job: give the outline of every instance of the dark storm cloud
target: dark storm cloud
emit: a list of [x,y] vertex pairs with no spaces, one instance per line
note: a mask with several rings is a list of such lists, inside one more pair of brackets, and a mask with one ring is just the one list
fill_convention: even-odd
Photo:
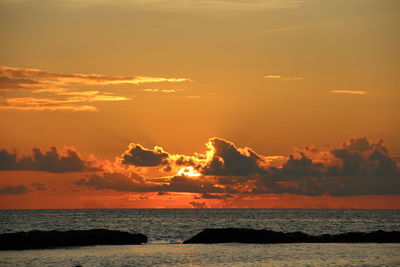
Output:
[[179,156],[175,161],[175,164],[178,166],[184,165],[187,166],[195,166],[196,164],[194,160],[190,157],[184,156],[183,155]]
[[213,194],[203,193],[201,196],[201,198],[206,199],[222,199],[233,198],[233,195],[227,194],[218,194],[220,195]]
[[[367,137],[363,137],[361,138],[352,138],[343,144],[343,148],[349,151],[356,151],[360,152],[368,150],[372,148],[372,143],[371,145]],[[380,142],[374,145],[380,145],[381,147],[381,139]]]
[[374,162],[375,164],[375,174],[384,176],[386,175],[390,175],[395,174],[398,170],[396,164],[396,163],[388,154],[381,150],[377,149],[375,149],[368,157],[369,161]]
[[219,179],[218,177],[218,183],[222,185],[230,185],[235,184],[235,181],[231,178],[224,177],[220,177]]
[[343,164],[340,167],[336,168],[335,167],[330,170],[334,171],[338,171],[343,175],[356,175],[360,170],[361,165],[363,162],[363,160],[359,154],[359,152],[352,152],[344,148],[342,149],[335,149],[331,151],[331,152],[336,158],[341,159]]
[[213,147],[213,154],[211,160],[204,167],[201,172],[206,175],[218,175],[225,176],[234,175],[241,176],[248,175],[265,172],[265,170],[259,165],[259,161],[262,161],[260,157],[254,152],[249,148],[239,149],[231,142],[215,137],[210,139],[208,145]]
[[132,177],[117,173],[107,173],[107,172],[102,175],[96,175],[98,174],[91,175],[76,181],[76,185],[89,187],[97,190],[112,189],[110,190],[129,192],[150,192],[152,187],[142,183],[138,182],[137,179],[132,178]]
[[9,152],[4,149],[0,149],[0,170],[29,170],[51,172],[57,173],[70,172],[77,172],[95,170],[94,168],[87,167],[85,161],[79,156],[77,152],[71,149],[66,149],[66,155],[61,155],[54,146],[44,153],[39,150],[41,149],[35,148],[32,151],[32,155],[26,156],[18,157],[16,153]]
[[337,158],[341,160],[342,164],[339,166],[334,166],[330,168],[328,173],[332,173],[340,176],[351,175],[355,176],[359,175],[368,176],[378,176],[385,177],[398,175],[398,169],[394,160],[391,156],[381,140],[377,143],[371,143],[363,138],[358,139],[352,139],[348,144],[344,144],[342,149],[331,149],[331,153]]
[[211,183],[207,181],[204,181],[200,179],[192,179],[187,177],[181,176],[176,176],[171,179],[171,180],[169,185],[164,185],[162,188],[163,191],[178,192],[204,193],[221,193],[225,191],[222,188],[218,187],[216,187]]
[[316,179],[318,178],[308,177],[304,177],[297,181],[289,183],[264,183],[263,187],[258,187],[252,190],[252,193],[263,194],[268,193],[281,194],[286,193],[291,194],[313,196],[318,196],[326,194],[333,196],[344,196],[367,195],[396,195],[400,194],[400,182],[399,177],[387,177],[381,180],[379,178],[375,177],[346,176],[342,177],[327,176]]
[[104,173],[103,175],[91,175],[76,181],[76,185],[89,187],[98,190],[108,189],[127,192],[179,192],[202,193],[224,193],[223,189],[215,186],[211,182],[180,176],[176,176],[169,179],[164,179],[163,182],[153,183],[139,182],[133,178],[119,173],[112,174],[108,173]]
[[291,154],[286,162],[281,168],[272,167],[268,169],[268,174],[265,176],[268,176],[270,180],[276,181],[280,181],[297,180],[302,177],[307,176],[317,177],[321,176],[321,170],[323,167],[323,163],[315,163],[310,159],[302,153],[300,153],[300,157],[296,158]]
[[[203,155],[198,153],[194,156],[172,155],[166,152],[160,146],[153,149],[147,149],[140,145],[131,144],[128,149],[122,156],[122,164],[145,167],[161,166],[169,171],[178,166],[193,166],[202,176],[191,177],[183,175],[171,177],[143,178],[138,179],[133,176],[129,177],[121,174],[113,174],[93,175],[77,181],[77,185],[89,187],[98,190],[106,189],[129,192],[185,192],[202,194],[202,199],[229,199],[231,195],[239,193],[248,194],[290,194],[314,196],[325,195],[339,196],[400,194],[400,178],[399,169],[395,161],[390,155],[382,140],[375,143],[370,141],[366,138],[359,138],[351,139],[340,147],[321,151],[313,147],[300,150],[289,156],[285,162],[268,167],[269,161],[263,161],[266,157],[257,154],[249,148],[237,148],[232,142],[213,137],[207,142],[208,151]],[[11,156],[9,162],[13,163],[15,159]]]
[[[340,196],[381,194],[400,194],[400,173],[395,161],[391,158],[386,147],[381,140],[377,143],[372,143],[365,138],[351,139],[340,148],[329,150],[331,157],[330,161],[322,161],[318,158],[314,161],[300,153],[300,157],[295,158],[292,154],[285,164],[280,168],[270,168],[267,174],[264,175],[257,187],[252,190],[253,193],[285,193],[315,196],[325,194]],[[333,164],[332,161],[338,161],[340,164]]]
[[18,185],[14,186],[10,186],[0,187],[0,194],[24,194],[29,192],[28,188],[23,185]]
[[164,165],[168,164],[168,160],[169,154],[160,147],[155,147],[153,150],[144,148],[144,147],[138,144],[130,144],[127,151],[121,156],[123,164],[132,165],[143,167],[150,167],[155,166]]

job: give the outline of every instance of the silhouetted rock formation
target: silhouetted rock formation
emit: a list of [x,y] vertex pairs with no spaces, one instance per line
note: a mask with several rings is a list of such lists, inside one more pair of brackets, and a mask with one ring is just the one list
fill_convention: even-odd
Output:
[[11,250],[34,249],[48,248],[72,246],[106,245],[138,244],[147,243],[147,236],[139,233],[134,234],[126,232],[102,229],[94,229],[92,230],[82,230],[60,231],[32,231],[28,232],[6,233],[0,235],[0,250]]
[[400,243],[400,232],[395,231],[391,232],[381,231],[382,230],[367,233],[359,232],[352,232],[332,235],[328,234],[315,236],[306,234],[301,232],[292,232],[290,233],[278,232],[270,230],[258,230],[242,228],[223,228],[219,229],[206,229],[189,239],[183,242],[184,244],[197,243],[202,243],[206,244],[213,243],[229,243],[233,242],[240,243]]

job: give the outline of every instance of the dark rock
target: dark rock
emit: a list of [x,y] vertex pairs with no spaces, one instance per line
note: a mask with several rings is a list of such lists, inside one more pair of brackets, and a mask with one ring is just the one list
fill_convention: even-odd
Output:
[[183,242],[184,244],[197,243],[209,244],[212,243],[229,243],[233,242],[240,243],[400,243],[400,232],[395,231],[391,232],[379,231],[365,233],[361,232],[354,232],[332,235],[328,234],[316,236],[310,235],[300,232],[289,232],[291,233],[278,232],[270,230],[260,230],[241,228],[222,228],[218,229],[206,229],[189,239]]
[[131,233],[113,230],[99,229],[95,229],[91,230],[52,231],[35,231],[0,234],[0,250],[13,250],[32,249],[53,248],[57,247],[78,246],[103,245],[143,244],[147,242],[147,236],[139,233]]

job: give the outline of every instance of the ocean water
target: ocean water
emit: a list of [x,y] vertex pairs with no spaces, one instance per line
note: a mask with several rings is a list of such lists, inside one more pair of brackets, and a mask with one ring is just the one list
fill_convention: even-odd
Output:
[[400,244],[234,244],[215,244],[211,245],[197,244],[180,244],[205,228],[241,227],[289,232],[300,231],[311,234],[340,233],[355,231],[372,231],[377,230],[400,231],[400,210],[373,210],[275,209],[103,209],[93,209],[89,210],[0,210],[0,233],[35,230],[60,230],[101,228],[144,233],[149,237],[149,243],[144,245],[100,246],[18,251],[0,251],[0,266],[182,266],[400,266]]

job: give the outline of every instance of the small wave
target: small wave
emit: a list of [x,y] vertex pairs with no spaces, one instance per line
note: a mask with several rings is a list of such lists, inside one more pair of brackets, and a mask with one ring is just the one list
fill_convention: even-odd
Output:
[[150,239],[148,242],[148,244],[182,244],[184,240],[185,239],[160,239],[154,240]]

